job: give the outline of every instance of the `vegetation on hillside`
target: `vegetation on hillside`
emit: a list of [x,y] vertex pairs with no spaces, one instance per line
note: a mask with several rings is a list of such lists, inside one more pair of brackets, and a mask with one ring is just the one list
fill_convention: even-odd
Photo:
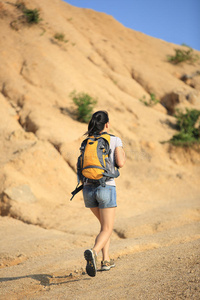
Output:
[[40,17],[40,13],[38,9],[29,9],[25,6],[24,2],[18,2],[17,0],[16,6],[18,9],[22,11],[23,15],[25,18],[27,23],[32,24],[37,24],[41,21]]
[[198,59],[199,61],[199,55],[195,54],[192,48],[188,46],[186,46],[187,48],[186,50],[182,49],[175,48],[175,55],[168,55],[167,57],[168,61],[173,63],[176,64],[183,62],[195,63]]
[[144,105],[152,107],[153,106],[157,104],[158,102],[159,104],[159,101],[153,93],[150,94],[150,99],[146,100],[146,96],[143,96],[142,99],[139,99]]
[[65,39],[65,34],[61,33],[55,33],[54,38],[62,42],[68,43],[67,42],[69,41]]
[[176,123],[177,128],[180,132],[179,133],[174,135],[169,141],[172,144],[176,146],[192,146],[195,144],[200,144],[200,110],[192,109],[193,110],[186,109],[186,112],[184,113],[178,110],[175,116],[177,120]]
[[76,106],[76,111],[75,113],[78,121],[85,123],[88,123],[91,118],[94,106],[96,105],[97,101],[97,100],[93,98],[89,95],[86,93],[78,93],[75,91],[73,91],[70,95],[73,101]]

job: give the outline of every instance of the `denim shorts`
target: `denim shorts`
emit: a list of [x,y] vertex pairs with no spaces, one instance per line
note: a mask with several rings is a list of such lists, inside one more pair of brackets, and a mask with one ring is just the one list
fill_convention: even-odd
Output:
[[101,208],[106,208],[117,207],[116,198],[116,187],[107,185],[106,187],[91,185],[85,185],[83,189],[83,196],[85,204],[85,207],[90,208],[98,207]]

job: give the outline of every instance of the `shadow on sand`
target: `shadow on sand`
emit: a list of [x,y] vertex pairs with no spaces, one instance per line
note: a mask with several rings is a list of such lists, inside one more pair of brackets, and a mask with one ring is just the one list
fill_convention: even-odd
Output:
[[64,284],[72,282],[74,282],[82,280],[90,280],[90,278],[83,278],[83,275],[79,275],[75,276],[71,274],[69,275],[58,276],[54,276],[49,274],[32,274],[34,275],[29,275],[14,277],[10,277],[0,278],[0,282],[16,281],[17,280],[28,278],[35,279],[33,280],[39,281],[40,285],[44,286],[48,286]]

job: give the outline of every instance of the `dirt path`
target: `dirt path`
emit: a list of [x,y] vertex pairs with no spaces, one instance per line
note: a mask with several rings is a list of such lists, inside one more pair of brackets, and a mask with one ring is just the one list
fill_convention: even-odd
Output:
[[200,299],[200,239],[194,241],[133,254],[124,256],[116,260],[116,267],[107,272],[98,272],[96,278],[91,278],[86,274],[80,270],[75,271],[71,276],[68,272],[61,271],[36,274],[33,273],[34,265],[32,270],[27,268],[22,276],[16,272],[11,272],[13,276],[2,276],[5,272],[1,269],[0,276],[1,294],[0,299],[4,300],[8,299],[12,300],[17,299],[29,299],[33,300],[42,299],[136,299],[192,299]]
[[[98,224],[95,218],[91,218],[89,225],[81,225],[79,232],[75,227],[74,232],[63,232],[53,229],[46,229],[7,217],[0,217],[1,238],[0,249],[0,300],[8,300],[73,299],[153,299],[167,300],[172,299],[200,299],[200,270],[199,266],[200,260],[200,239],[199,202],[197,198],[188,200],[156,208],[135,217],[121,219],[117,218],[110,251],[116,262],[116,267],[108,272],[98,272],[96,278],[90,278],[85,272],[85,261],[82,254],[86,248],[92,246],[95,236],[95,232],[98,232]],[[99,266],[101,257],[99,254]]]

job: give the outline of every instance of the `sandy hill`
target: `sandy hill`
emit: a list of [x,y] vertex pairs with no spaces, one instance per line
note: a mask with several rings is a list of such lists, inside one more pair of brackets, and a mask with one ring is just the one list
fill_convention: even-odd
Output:
[[[38,24],[28,25],[19,6],[21,2],[0,0],[0,91],[0,132],[1,136],[0,153],[0,217],[2,239],[1,254],[4,276],[10,276],[15,269],[20,273],[34,263],[35,269],[42,273],[49,268],[47,257],[51,262],[51,271],[68,270],[75,267],[79,269],[82,262],[77,259],[83,248],[91,244],[99,226],[84,207],[81,193],[70,203],[70,194],[76,184],[75,166],[80,144],[88,125],[76,121],[73,114],[74,108],[70,95],[71,91],[84,92],[99,100],[94,110],[103,109],[109,112],[112,129],[112,133],[121,137],[127,157],[126,165],[121,171],[121,177],[117,180],[118,202],[118,209],[113,238],[113,252],[116,257],[122,254],[133,253],[192,241],[199,238],[199,205],[200,155],[198,150],[176,148],[160,142],[170,139],[176,132],[175,119],[171,114],[175,108],[200,108],[200,61],[193,64],[183,63],[175,65],[168,62],[167,55],[174,55],[174,48],[186,49],[182,46],[178,46],[126,28],[112,17],[92,10],[76,8],[59,0],[30,0],[23,1],[27,8],[39,10],[41,19]],[[139,99],[150,99],[150,94],[154,94],[161,102],[152,107],[145,106]],[[55,38],[55,34],[61,34],[61,41]],[[5,284],[5,295],[11,288]],[[67,260],[65,254],[67,248],[68,253]],[[21,288],[17,286],[19,293]]]

